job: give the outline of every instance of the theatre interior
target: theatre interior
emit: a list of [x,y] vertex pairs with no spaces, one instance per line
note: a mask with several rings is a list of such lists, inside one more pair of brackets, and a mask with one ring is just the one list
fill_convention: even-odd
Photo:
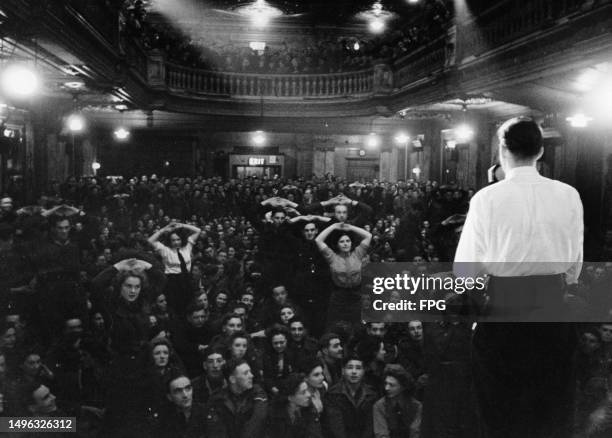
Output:
[[[191,436],[249,436],[271,438],[292,436],[254,414],[252,434],[217,434],[199,428],[219,426],[213,390],[194,383],[194,403],[213,403],[197,426],[188,417],[158,416],[184,402],[171,396],[174,388],[186,394],[209,358],[236,360],[220,390],[238,389],[236,370],[249,365],[248,390],[233,395],[254,394],[252,379],[266,389],[248,403],[284,396],[290,419],[286,430],[319,417],[294,416],[304,376],[289,375],[284,348],[302,348],[306,334],[292,338],[293,322],[313,339],[313,355],[294,365],[294,372],[314,357],[334,363],[339,374],[325,372],[332,399],[342,368],[331,352],[353,349],[383,398],[388,375],[381,364],[395,351],[407,366],[390,374],[402,390],[415,383],[413,406],[423,405],[422,438],[479,437],[469,362],[473,325],[410,322],[400,328],[361,320],[357,300],[350,304],[357,317],[331,321],[326,300],[343,287],[331,283],[333,251],[313,242],[328,225],[301,229],[284,240],[284,221],[326,221],[309,208],[321,206],[337,230],[348,230],[370,250],[369,262],[412,262],[411,271],[423,273],[440,261],[452,261],[472,195],[504,176],[500,168],[498,130],[506,120],[522,116],[540,124],[544,151],[536,166],[541,175],[574,186],[584,207],[584,261],[605,262],[612,258],[612,0],[1,0],[0,5],[0,292],[0,329],[0,362],[29,384],[32,373],[64,384],[37,383],[23,396],[0,365],[0,412],[39,416],[59,412],[54,401],[79,400],[78,418],[88,437]],[[609,437],[612,414],[612,324],[580,325],[580,348],[567,354],[583,364],[572,438]],[[575,297],[594,287],[599,301],[587,302],[608,319],[612,314],[612,262],[584,269]],[[185,369],[161,385],[166,365],[137,368],[136,355],[160,347],[174,360],[174,346]],[[151,293],[144,308],[131,306],[128,278]],[[424,355],[443,365],[426,374],[410,360]],[[356,436],[364,418],[358,415],[338,434],[314,436]],[[17,346],[31,334],[43,347],[24,356]],[[601,364],[593,388],[585,383],[594,363]],[[108,382],[92,371],[97,363],[114,378]],[[113,280],[102,285],[101,274],[113,269]],[[233,350],[237,338],[246,345],[240,355]],[[331,296],[314,294],[325,283]],[[343,428],[327,422],[323,409],[322,427]],[[96,291],[117,291],[112,300]],[[343,285],[355,295],[359,284]],[[189,336],[203,336],[184,347]],[[422,351],[435,344],[431,358]],[[339,313],[350,308],[336,301]],[[405,432],[375,436],[411,436]],[[323,366],[317,361],[305,374]]]
[[539,167],[542,174],[570,183],[580,191],[587,213],[587,227],[596,238],[605,239],[609,215],[612,91],[612,5],[606,0],[455,1],[231,1],[227,0],[49,1],[6,0],[0,6],[0,60],[4,85],[0,110],[0,193],[17,184],[22,198],[31,197],[53,181],[65,181],[70,175],[143,175],[293,178],[331,175],[352,182],[362,179],[395,182],[412,178],[476,188],[487,184],[487,169],[496,162],[496,128],[507,118],[520,115],[536,117],[544,129],[545,153]]

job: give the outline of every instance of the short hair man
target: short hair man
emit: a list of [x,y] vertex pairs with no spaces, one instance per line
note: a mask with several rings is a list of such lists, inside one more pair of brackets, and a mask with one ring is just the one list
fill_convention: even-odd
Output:
[[[576,189],[566,184],[543,177],[537,172],[536,163],[544,153],[542,130],[536,122],[527,118],[514,118],[504,123],[498,131],[500,161],[505,174],[505,180],[481,189],[472,199],[455,256],[455,274],[464,277],[481,277],[488,273],[489,319],[504,322],[495,324],[479,323],[473,336],[476,373],[475,384],[485,427],[495,437],[534,436],[565,436],[570,434],[573,402],[571,393],[565,389],[572,385],[575,334],[571,325],[554,322],[565,320],[563,282],[573,284],[577,282],[582,267],[584,231],[582,202]],[[520,324],[524,321],[546,323],[542,324]],[[515,346],[522,345],[518,355]]]
[[221,345],[214,345],[208,347],[203,354],[203,373],[192,380],[194,391],[194,398],[197,402],[206,403],[213,392],[228,385],[224,377],[223,368],[226,362],[224,356],[226,352],[226,348]]
[[329,430],[334,437],[364,437],[373,435],[372,417],[373,407],[378,395],[375,390],[363,382],[365,371],[363,360],[355,355],[349,355],[344,360],[342,370],[342,377],[341,381],[332,386],[325,397],[325,419]]
[[164,438],[179,437],[185,438],[206,436],[207,424],[207,420],[205,406],[193,400],[193,389],[191,380],[184,374],[176,373],[167,378],[167,392],[166,396],[169,403],[165,411],[161,416],[159,436]]
[[342,368],[342,361],[344,350],[340,336],[335,333],[325,333],[319,341],[319,353],[322,360],[324,374],[327,382],[330,386],[334,384],[340,379]]
[[248,363],[241,359],[231,359],[225,364],[224,375],[228,383],[227,387],[213,394],[210,399],[208,412],[210,436],[237,437],[247,437],[260,438],[264,435],[265,424],[267,416],[268,402],[265,391],[258,385],[253,383],[254,376]]

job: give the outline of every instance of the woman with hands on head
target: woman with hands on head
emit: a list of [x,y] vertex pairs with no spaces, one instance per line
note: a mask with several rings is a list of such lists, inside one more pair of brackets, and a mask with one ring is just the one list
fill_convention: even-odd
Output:
[[[346,321],[352,324],[358,324],[360,320],[361,287],[361,271],[363,264],[363,259],[366,255],[371,242],[372,236],[369,232],[361,228],[341,222],[331,225],[322,231],[315,239],[318,248],[325,258],[330,268],[332,281],[334,286],[331,295],[328,309],[327,326],[329,328],[339,321]],[[336,243],[336,250],[332,250],[324,241],[334,232],[340,233]],[[354,247],[350,234],[356,234],[361,240],[360,244]]]
[[[179,315],[183,314],[186,307],[193,297],[191,287],[189,274],[191,269],[192,255],[192,249],[201,233],[200,229],[192,225],[177,223],[170,223],[149,237],[149,241],[157,253],[161,256],[167,281],[165,293],[169,306]],[[178,230],[185,229],[190,233],[185,243]],[[165,234],[169,234],[169,246],[160,242],[160,237]]]

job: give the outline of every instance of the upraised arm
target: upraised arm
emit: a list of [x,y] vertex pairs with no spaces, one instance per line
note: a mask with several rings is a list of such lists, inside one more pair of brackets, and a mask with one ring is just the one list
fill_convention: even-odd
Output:
[[171,224],[164,227],[157,231],[152,235],[148,238],[148,242],[153,245],[154,244],[159,241],[159,238],[165,233],[171,231],[175,228],[174,224]]
[[347,224],[343,224],[343,225],[342,229],[353,232],[362,238],[360,245],[364,246],[365,247],[369,247],[373,235],[364,229],[353,225]]
[[324,251],[328,246],[324,243],[327,238],[331,233],[331,232],[339,228],[340,223],[335,223],[326,228],[318,234],[315,240],[315,242],[317,246],[320,251]]
[[195,242],[198,238],[201,232],[201,229],[195,226],[187,224],[176,224],[176,228],[183,228],[191,232],[188,239],[189,239],[193,242]]

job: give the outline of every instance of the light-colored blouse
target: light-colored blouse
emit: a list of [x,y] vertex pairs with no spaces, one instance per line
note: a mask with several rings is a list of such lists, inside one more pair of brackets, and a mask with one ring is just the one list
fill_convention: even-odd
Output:
[[323,255],[330,267],[332,281],[336,286],[344,288],[351,288],[360,286],[361,282],[361,271],[363,263],[363,259],[367,253],[368,246],[362,243],[346,255],[341,255],[326,247],[322,252]]

